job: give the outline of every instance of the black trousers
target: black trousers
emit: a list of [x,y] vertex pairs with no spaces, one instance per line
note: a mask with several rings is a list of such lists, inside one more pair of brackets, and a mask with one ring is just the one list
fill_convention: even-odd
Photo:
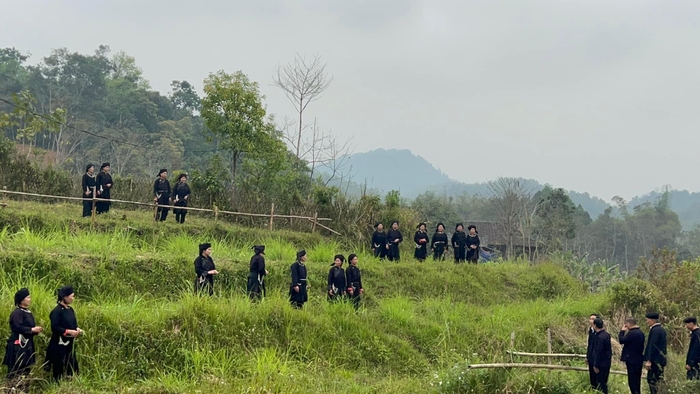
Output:
[[597,375],[594,370],[593,366],[589,364],[588,368],[589,370],[589,381],[592,388],[595,389],[597,386],[597,379],[596,375]]
[[82,216],[85,217],[90,217],[92,214],[92,200],[84,199],[83,200],[83,209]]
[[663,383],[663,379],[664,367],[652,362],[651,368],[647,374],[647,381],[649,385],[650,391],[651,394],[656,394],[660,392],[659,389]]
[[[173,210],[178,212],[175,212],[175,214],[176,222],[181,223],[181,224],[185,222],[186,210]],[[183,213],[180,213],[181,212]]]
[[596,389],[604,394],[608,394],[608,380],[610,371],[610,367],[605,368],[601,368],[597,374],[596,372]]
[[700,380],[700,369],[698,369],[698,366],[694,366],[696,367],[690,367],[692,368],[688,371],[687,372],[687,379],[690,380]]
[[643,367],[643,362],[635,363],[626,362],[628,377],[628,384],[631,394],[641,394],[641,379]]

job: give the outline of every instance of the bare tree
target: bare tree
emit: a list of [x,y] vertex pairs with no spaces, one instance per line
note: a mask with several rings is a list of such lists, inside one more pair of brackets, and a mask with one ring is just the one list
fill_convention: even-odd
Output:
[[275,85],[282,89],[287,97],[294,106],[298,114],[298,127],[295,133],[296,142],[292,144],[296,151],[297,158],[302,159],[302,135],[304,131],[303,114],[307,107],[311,102],[319,99],[321,95],[329,86],[332,81],[333,77],[328,75],[325,69],[327,64],[322,63],[319,55],[315,55],[312,60],[307,60],[306,55],[302,57],[297,53],[293,61],[284,66],[278,66],[276,75],[273,77]]
[[488,187],[491,193],[490,200],[497,212],[507,244],[506,255],[511,258],[514,254],[514,239],[518,232],[521,225],[521,219],[524,213],[523,207],[527,206],[530,199],[531,193],[530,188],[526,185],[524,181],[514,178],[498,178],[497,180],[489,182]]

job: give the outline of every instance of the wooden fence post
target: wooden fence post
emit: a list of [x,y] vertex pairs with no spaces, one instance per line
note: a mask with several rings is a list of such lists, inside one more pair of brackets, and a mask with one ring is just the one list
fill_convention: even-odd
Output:
[[[548,354],[552,354],[552,343],[551,328],[548,328],[547,331],[548,350]],[[548,364],[551,365],[552,363],[552,358],[550,357],[548,357]],[[548,374],[552,373],[550,372],[552,371],[548,371]]]
[[92,196],[92,209],[91,211],[92,221],[93,227],[96,223],[96,188],[94,185],[92,188],[93,195]]
[[154,221],[158,221],[158,204],[157,199],[154,204]]
[[312,224],[312,233],[316,232],[315,231],[318,216],[317,212],[315,212]]
[[215,203],[213,206],[214,216],[216,217],[214,218],[215,222],[218,220],[218,215],[219,211],[217,206],[216,205]]
[[269,224],[269,230],[272,231],[273,229],[273,222],[275,207],[274,203],[272,203],[271,206],[271,210]]

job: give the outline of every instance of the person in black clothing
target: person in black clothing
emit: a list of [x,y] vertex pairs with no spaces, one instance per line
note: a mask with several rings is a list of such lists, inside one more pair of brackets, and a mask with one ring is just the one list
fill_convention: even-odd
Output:
[[389,260],[397,262],[400,260],[400,244],[403,240],[403,236],[399,230],[399,224],[397,220],[392,223],[392,229],[388,232],[387,237],[387,255]]
[[[98,174],[96,179],[97,187],[97,197],[101,199],[111,199],[111,189],[113,185],[113,181],[111,175],[109,174],[110,168],[110,163],[103,163],[100,169],[100,173]],[[111,202],[107,201],[101,201],[96,203],[96,208],[97,214],[105,213],[109,211]]]
[[340,300],[345,297],[347,287],[346,278],[342,265],[346,258],[342,255],[339,254],[334,257],[334,263],[331,264],[332,267],[329,272],[328,277],[328,301],[334,301]]
[[364,291],[362,284],[360,269],[357,267],[358,257],[356,254],[350,254],[348,258],[350,265],[346,271],[346,275],[347,293],[354,306],[355,310],[358,310],[360,304],[361,296]]
[[27,391],[29,383],[26,379],[30,372],[31,366],[35,364],[35,356],[34,337],[43,331],[42,327],[36,326],[35,319],[31,311],[28,309],[31,304],[31,298],[28,288],[23,288],[16,292],[14,296],[15,310],[10,314],[9,323],[11,332],[7,342],[6,351],[3,364],[8,367],[8,380],[10,380],[10,385],[22,391]]
[[660,392],[660,388],[663,384],[663,375],[666,364],[667,344],[666,332],[659,322],[659,314],[655,312],[651,312],[646,315],[647,324],[650,326],[650,330],[644,354],[645,366],[647,370],[647,381],[649,385],[651,394],[655,394]]
[[[154,201],[159,205],[170,205],[171,201],[171,188],[168,180],[167,179],[167,169],[161,169],[154,183]],[[169,208],[161,207],[159,206],[155,217],[156,221],[165,221],[168,214]]]
[[444,261],[444,254],[449,248],[448,240],[447,236],[444,231],[445,227],[443,223],[438,223],[437,227],[432,239],[431,245],[431,249],[433,253],[433,259],[436,260]]
[[420,262],[426,261],[427,253],[427,247],[429,240],[426,229],[426,223],[420,223],[417,228],[418,228],[414,236],[415,248],[414,254],[414,258]]
[[263,245],[256,245],[251,248],[254,250],[254,256],[252,256],[250,263],[250,272],[248,278],[248,282],[247,289],[250,299],[254,301],[256,300],[260,300],[266,293],[264,282],[264,278],[268,273],[265,267],[265,252],[264,254],[265,246]]
[[291,274],[290,295],[290,304],[296,309],[302,309],[304,303],[308,301],[308,289],[309,287],[307,279],[307,269],[304,263],[307,261],[307,254],[305,250],[301,250],[297,252],[297,259],[290,267]]
[[[173,189],[173,199],[174,197],[173,205],[180,207],[187,207],[188,198],[191,192],[189,187],[187,183],[187,174],[182,173],[178,177],[178,181]],[[185,217],[187,213],[187,209],[176,209],[178,208],[172,210],[175,215],[176,221],[181,224],[185,222]]]
[[195,272],[197,276],[195,280],[195,292],[196,294],[206,290],[210,296],[214,294],[214,276],[219,274],[211,257],[212,249],[210,243],[204,243],[199,245],[199,256],[195,259],[194,264]]
[[700,330],[697,323],[697,318],[693,317],[689,317],[683,320],[687,329],[691,332],[690,337],[690,342],[687,354],[685,367],[687,372],[687,380],[696,380],[700,379]]
[[468,228],[469,233],[466,237],[465,245],[466,253],[466,261],[474,264],[478,263],[480,252],[480,240],[478,236],[478,233],[475,225],[469,225]]
[[626,319],[623,327],[619,333],[618,337],[619,343],[623,345],[621,360],[626,364],[628,377],[628,384],[631,394],[641,394],[641,378],[644,361],[644,353],[645,335],[639,328],[636,319],[631,317]]
[[83,207],[82,217],[88,217],[92,215],[92,204],[93,194],[97,186],[96,178],[94,172],[94,165],[88,164],[86,167],[86,172],[82,178]]
[[53,379],[57,382],[64,376],[71,377],[79,371],[77,360],[74,351],[74,344],[77,337],[84,333],[78,326],[77,320],[74,309],[71,306],[74,300],[74,293],[73,288],[69,286],[65,286],[58,290],[58,305],[51,311],[50,316],[52,335],[47,349],[45,371],[53,370]]
[[452,236],[451,241],[454,252],[455,263],[464,262],[466,255],[466,235],[463,230],[463,223],[458,223],[455,228],[455,232]]
[[387,253],[387,235],[384,231],[383,224],[378,222],[375,226],[376,230],[372,237],[372,249],[374,252],[374,256],[375,258],[379,257],[382,261],[386,257]]
[[604,394],[608,394],[608,386],[607,386],[611,365],[612,355],[611,338],[609,334],[605,329],[603,320],[597,317],[594,321],[594,328],[596,337],[592,360],[593,367],[596,374],[596,389]]
[[589,317],[589,321],[588,336],[586,357],[585,362],[588,367],[589,371],[589,381],[592,388],[595,389],[597,385],[597,380],[595,371],[594,371],[592,362],[596,336],[595,337],[594,323],[595,319],[599,318],[599,315],[595,314],[591,314]]

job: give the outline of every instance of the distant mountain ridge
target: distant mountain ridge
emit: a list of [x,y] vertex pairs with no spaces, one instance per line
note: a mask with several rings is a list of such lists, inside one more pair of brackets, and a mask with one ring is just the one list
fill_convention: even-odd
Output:
[[[379,149],[371,151],[352,154],[346,159],[353,184],[349,194],[361,189],[357,186],[366,184],[368,191],[384,194],[391,190],[399,190],[402,197],[412,199],[427,191],[454,196],[466,193],[470,195],[489,195],[488,183],[464,183],[452,179],[424,158],[405,149]],[[672,190],[670,194],[670,208],[677,213],[684,228],[688,229],[700,223],[700,193]],[[580,205],[594,218],[601,215],[611,204],[586,192],[568,191],[569,196],[575,205]],[[662,193],[653,191],[645,195],[635,197],[627,203],[630,208],[644,203],[657,201]],[[533,193],[542,189],[546,185],[531,179],[523,179],[532,189]]]

